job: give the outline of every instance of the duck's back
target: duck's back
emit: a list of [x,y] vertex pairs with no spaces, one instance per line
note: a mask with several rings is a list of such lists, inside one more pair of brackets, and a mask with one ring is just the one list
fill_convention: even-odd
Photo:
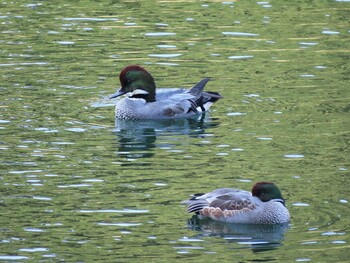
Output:
[[186,90],[187,89],[181,88],[159,88],[158,90],[157,88],[156,101],[166,100],[174,96],[182,94],[185,94]]

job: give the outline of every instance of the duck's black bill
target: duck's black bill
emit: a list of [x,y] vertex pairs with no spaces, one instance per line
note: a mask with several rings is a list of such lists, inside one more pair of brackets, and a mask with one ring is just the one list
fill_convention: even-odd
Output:
[[118,90],[117,92],[109,96],[109,99],[112,99],[123,95],[127,93],[121,90]]

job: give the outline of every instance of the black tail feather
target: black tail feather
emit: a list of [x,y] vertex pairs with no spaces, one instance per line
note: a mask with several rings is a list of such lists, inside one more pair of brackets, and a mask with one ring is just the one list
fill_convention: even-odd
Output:
[[211,105],[221,98],[224,98],[217,92],[209,92],[211,91],[205,92],[203,91],[205,86],[210,79],[211,78],[205,78],[199,82],[189,90],[187,92],[196,97],[190,101],[193,103],[189,111],[193,111],[195,113],[207,111]]

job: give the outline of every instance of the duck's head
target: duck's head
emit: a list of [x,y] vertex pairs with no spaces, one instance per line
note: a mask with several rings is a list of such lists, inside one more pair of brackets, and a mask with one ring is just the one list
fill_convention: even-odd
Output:
[[131,65],[124,68],[121,72],[119,77],[121,85],[121,88],[115,93],[110,96],[110,98],[115,98],[122,95],[126,94],[130,97],[135,98],[144,98],[147,102],[151,102],[155,101],[155,91],[156,87],[154,79],[151,74],[141,67],[136,65]]
[[252,191],[252,195],[258,197],[261,201],[266,202],[267,202],[273,199],[277,201],[277,202],[281,202],[284,206],[284,200],[281,193],[279,189],[274,183],[268,182],[258,182],[253,186]]

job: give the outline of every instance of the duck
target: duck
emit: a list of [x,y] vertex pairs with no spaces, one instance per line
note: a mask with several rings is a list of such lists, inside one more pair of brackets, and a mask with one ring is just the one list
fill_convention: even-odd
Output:
[[187,212],[196,214],[201,219],[210,219],[227,223],[248,224],[279,224],[288,223],[290,220],[290,214],[285,205],[285,200],[276,184],[269,182],[257,182],[252,187],[251,192],[243,190],[230,188],[220,188],[205,194],[195,194],[191,199],[181,202],[188,205]]
[[210,106],[223,97],[217,92],[204,92],[203,90],[210,78],[204,78],[190,89],[178,88],[168,88],[156,89],[155,81],[152,75],[142,67],[137,65],[130,65],[121,70],[119,77],[121,88],[108,97],[111,99],[124,95],[128,95],[117,101],[115,108],[115,116],[117,119],[134,120],[144,120],[184,118],[200,114],[209,110]]

